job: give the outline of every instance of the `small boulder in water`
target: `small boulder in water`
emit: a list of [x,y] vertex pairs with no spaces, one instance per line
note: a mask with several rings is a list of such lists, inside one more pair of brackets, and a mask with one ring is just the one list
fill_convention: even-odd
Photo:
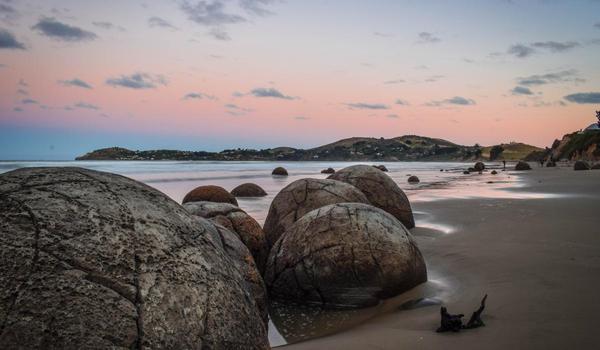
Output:
[[188,202],[192,202],[205,201],[221,203],[229,203],[237,206],[238,202],[234,196],[223,188],[219,186],[211,185],[207,185],[203,186],[200,186],[187,193],[182,202],[184,204]]
[[252,183],[245,183],[238,186],[231,191],[231,194],[237,197],[262,197],[268,195],[259,185]]
[[272,175],[283,176],[288,176],[288,173],[286,169],[282,167],[277,167],[272,171]]
[[485,170],[485,164],[482,162],[477,162],[476,164],[475,162],[474,168],[475,170],[480,172],[481,171]]
[[464,175],[469,175],[470,173],[470,171],[466,170],[464,171],[463,172]]
[[420,179],[418,177],[413,175],[408,178],[408,183],[410,183],[415,184],[420,182]]
[[590,170],[590,166],[587,162],[582,160],[579,160],[575,162],[574,166],[574,170],[578,170],[576,171],[583,170]]
[[323,174],[331,174],[335,173],[335,170],[333,168],[329,167],[330,168],[324,169],[320,172]]
[[522,161],[520,161],[516,164],[515,169],[515,170],[520,171],[531,170],[531,166],[526,162]]

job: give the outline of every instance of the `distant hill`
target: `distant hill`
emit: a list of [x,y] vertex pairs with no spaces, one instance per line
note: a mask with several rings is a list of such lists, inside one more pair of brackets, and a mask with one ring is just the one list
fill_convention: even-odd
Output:
[[257,150],[251,149],[231,149],[218,152],[163,150],[134,151],[123,148],[115,147],[96,150],[75,159],[80,160],[225,160],[275,160],[298,161],[318,160],[337,161],[456,161],[489,160],[491,150],[495,146],[495,158],[499,160],[503,159],[510,160],[522,159],[532,152],[544,151],[537,147],[519,143],[513,143],[484,147],[459,145],[446,140],[413,135],[406,135],[389,139],[381,138],[354,137],[340,140],[332,143],[306,150],[287,147]]
[[[539,153],[543,153],[544,149],[535,146],[529,145],[522,143],[512,142],[512,143],[496,145],[494,146],[487,146],[482,148],[482,158],[486,159],[497,160],[506,160],[510,161],[521,160],[537,160],[530,158],[535,158],[534,155]],[[491,153],[493,147],[501,147],[502,151],[498,155],[494,157]]]

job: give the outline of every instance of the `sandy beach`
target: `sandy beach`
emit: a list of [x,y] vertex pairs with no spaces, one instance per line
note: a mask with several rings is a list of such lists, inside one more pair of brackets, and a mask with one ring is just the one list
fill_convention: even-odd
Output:
[[[437,286],[435,297],[453,313],[464,313],[467,319],[476,308],[482,296],[488,294],[488,304],[483,316],[486,327],[454,334],[440,334],[433,332],[439,324],[439,305],[425,306],[406,310],[396,306],[360,325],[336,334],[286,346],[286,349],[416,349],[448,348],[453,349],[586,349],[597,348],[600,342],[596,333],[600,304],[597,299],[600,282],[600,171],[574,171],[570,168],[536,168],[531,171],[518,173],[525,186],[508,190],[516,194],[532,193],[534,198],[460,199],[413,203],[413,209],[417,212],[426,213],[431,220],[451,228],[448,233],[421,227],[417,215],[417,228],[412,230],[427,261],[430,281],[425,289]],[[515,175],[501,173],[498,178]],[[414,295],[425,293],[418,289]]]

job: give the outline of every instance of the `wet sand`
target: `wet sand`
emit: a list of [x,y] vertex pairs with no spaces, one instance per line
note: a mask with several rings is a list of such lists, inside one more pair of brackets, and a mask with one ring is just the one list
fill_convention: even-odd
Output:
[[531,172],[518,173],[526,186],[510,189],[517,196],[524,193],[553,194],[547,197],[540,195],[521,198],[459,199],[413,203],[413,209],[419,213],[416,220],[425,224],[412,230],[427,261],[430,281],[425,287],[410,292],[415,299],[437,288],[433,295],[453,313],[464,313],[467,320],[485,293],[489,295],[488,304],[483,316],[486,327],[454,334],[440,334],[433,332],[439,326],[439,305],[430,305],[406,310],[392,303],[384,313],[350,329],[332,335],[284,346],[288,349],[434,349],[445,347],[451,349],[583,349],[600,348],[600,335],[597,330],[600,311],[600,171],[574,171],[570,168],[535,168]]

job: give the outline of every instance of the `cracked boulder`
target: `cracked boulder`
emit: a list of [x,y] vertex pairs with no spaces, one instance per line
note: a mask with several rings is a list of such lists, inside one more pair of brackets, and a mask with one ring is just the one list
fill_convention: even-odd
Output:
[[295,222],[307,213],[315,209],[331,204],[349,202],[356,202],[369,204],[369,202],[363,193],[353,186],[343,182],[327,179],[317,179],[308,178],[295,181],[282,189],[275,197],[272,202],[263,228],[270,248],[272,247],[282,234]]
[[225,203],[203,202],[188,202],[183,205],[186,210],[193,215],[208,219],[218,224],[223,226],[237,235],[238,239],[248,248],[260,272],[264,272],[264,268],[268,255],[268,247],[264,233],[260,225],[253,218],[240,208],[231,204]]
[[268,324],[268,305],[267,292],[261,275],[258,270],[253,258],[247,247],[242,243],[237,235],[222,225],[215,223],[214,226],[221,240],[222,245],[225,251],[232,261],[234,266],[241,274],[244,278],[246,285],[246,289],[254,300],[260,312],[263,323],[266,325]]
[[273,247],[270,253],[265,276],[265,281],[271,299],[320,304],[325,308],[363,307],[377,304],[380,300],[391,297],[406,291],[427,280],[426,266],[418,247],[408,230],[394,217],[382,210],[369,205],[358,203],[340,203],[326,206],[312,211],[304,216],[289,228]]
[[107,348],[119,349],[146,348],[224,349],[230,348],[266,349],[269,345],[263,316],[245,277],[236,266],[214,225],[205,220],[192,216],[181,206],[153,188],[122,176],[77,168],[24,168],[0,175],[0,309],[0,348],[56,349]]
[[184,204],[188,202],[206,201],[220,203],[229,203],[237,206],[238,202],[234,196],[223,188],[219,186],[211,185],[206,185],[197,187],[188,193],[187,193],[182,202]]
[[366,165],[353,165],[340,170],[327,178],[348,183],[354,186],[364,193],[371,204],[391,214],[402,222],[406,228],[410,229],[414,227],[415,223],[410,203],[406,195],[391,178],[381,171],[374,167]]

